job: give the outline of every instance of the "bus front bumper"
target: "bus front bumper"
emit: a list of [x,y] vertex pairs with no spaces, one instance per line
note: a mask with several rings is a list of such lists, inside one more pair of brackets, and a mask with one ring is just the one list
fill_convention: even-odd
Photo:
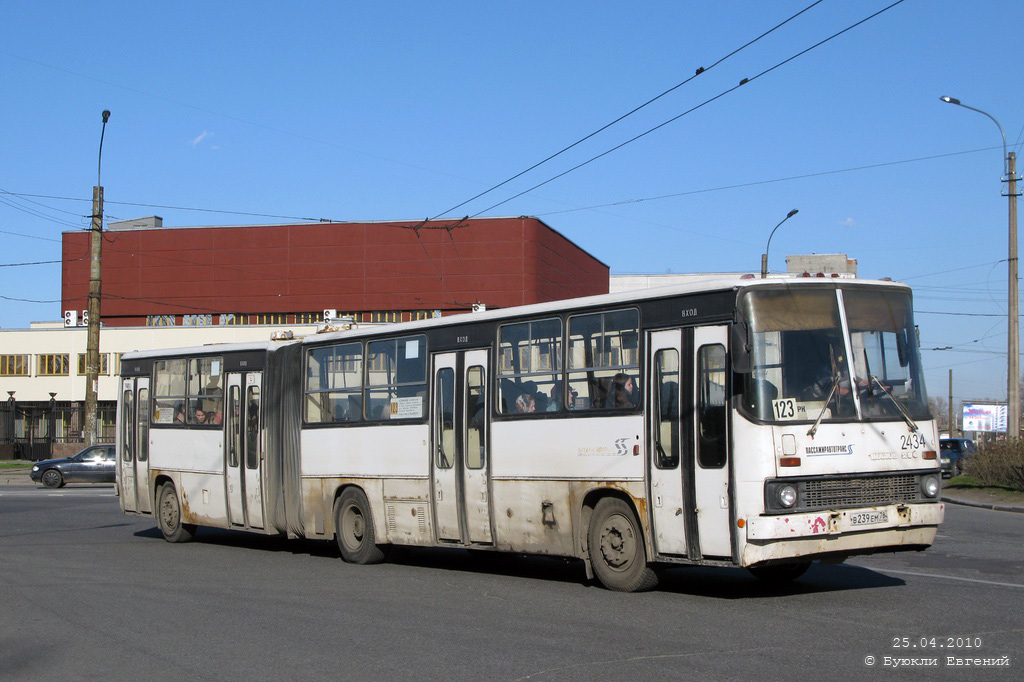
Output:
[[745,518],[746,541],[742,553],[742,565],[746,566],[772,560],[820,555],[851,555],[925,548],[933,543],[937,528],[943,519],[945,506],[942,502],[931,503],[886,505],[872,507]]

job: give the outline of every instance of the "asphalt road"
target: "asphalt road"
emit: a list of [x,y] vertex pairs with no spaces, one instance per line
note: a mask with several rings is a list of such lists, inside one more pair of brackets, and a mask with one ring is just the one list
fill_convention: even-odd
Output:
[[[213,680],[339,679],[344,680],[772,680],[1020,679],[1024,665],[1024,546],[1024,515],[950,505],[936,545],[927,552],[877,555],[834,566],[814,566],[799,582],[784,589],[769,589],[740,569],[676,569],[668,571],[658,591],[641,594],[617,594],[585,582],[581,564],[543,558],[474,556],[459,550],[403,550],[387,564],[363,567],[342,563],[333,544],[202,529],[194,543],[176,546],[163,542],[150,519],[121,515],[111,486],[72,486],[56,491],[17,485],[0,488],[0,679]],[[950,664],[974,659],[1009,662],[986,668]]]

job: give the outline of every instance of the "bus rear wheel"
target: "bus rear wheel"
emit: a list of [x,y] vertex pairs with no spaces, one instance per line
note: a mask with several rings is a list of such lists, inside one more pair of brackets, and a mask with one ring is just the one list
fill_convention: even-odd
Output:
[[635,515],[629,505],[619,498],[604,498],[598,502],[591,519],[588,534],[588,548],[591,565],[595,575],[606,588],[614,591],[633,592],[650,590],[658,584],[658,578],[655,572],[648,566],[642,533]]
[[166,482],[160,489],[157,499],[157,511],[156,515],[159,529],[166,541],[174,543],[187,542],[193,539],[197,526],[193,524],[182,524],[181,506],[174,485]]
[[359,488],[347,488],[342,493],[335,506],[335,526],[336,540],[343,559],[348,563],[361,564],[374,564],[382,562],[386,557],[384,549],[376,544],[372,517],[366,495]]

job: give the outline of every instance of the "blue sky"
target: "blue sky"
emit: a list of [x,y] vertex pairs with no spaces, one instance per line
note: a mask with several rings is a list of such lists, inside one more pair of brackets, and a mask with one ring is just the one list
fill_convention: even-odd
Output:
[[[914,286],[921,336],[924,353],[931,394],[945,396],[950,368],[957,398],[1005,398],[1007,201],[1001,193],[1002,149],[997,128],[982,115],[938,101],[941,95],[953,96],[1000,119],[1013,150],[1024,140],[1024,90],[1020,86],[1021,9],[993,0],[907,0],[804,54],[807,49],[889,6],[892,0],[827,0],[600,134],[503,187],[448,213],[449,209],[549,156],[713,64],[812,4],[813,0],[761,2],[277,2],[44,2],[8,0],[0,45],[0,77],[7,95],[0,132],[0,265],[0,328],[60,318],[60,264],[12,265],[60,260],[60,232],[84,228],[96,172],[102,109],[112,111],[104,142],[102,176],[108,221],[160,214],[168,226],[289,222],[290,218],[373,220],[473,215],[537,215],[621,274],[756,270],[769,232],[792,208],[800,209],[773,237],[770,268],[782,271],[787,253],[845,253],[858,260],[861,277],[892,277]],[[540,188],[500,203],[675,117],[669,124]]]

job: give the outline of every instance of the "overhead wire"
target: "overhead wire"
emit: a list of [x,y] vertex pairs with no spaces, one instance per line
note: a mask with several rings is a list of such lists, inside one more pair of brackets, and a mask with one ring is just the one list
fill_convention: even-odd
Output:
[[537,189],[577,170],[634,142],[708,105],[750,83],[757,80],[876,17],[902,3],[906,0],[896,0],[892,4],[837,32],[828,37],[749,78],[743,78],[737,85],[733,86],[689,109],[611,148],[550,178],[474,214],[469,217],[476,217]]
[[720,58],[709,66],[697,68],[694,74],[641,104],[626,113],[525,169],[458,204],[442,211],[429,220],[434,220],[498,189],[561,155],[629,117],[681,87],[692,81],[700,75],[707,72],[769,35],[819,4],[825,0],[817,0],[811,4],[770,29]]
[[538,213],[536,217],[541,217],[601,208],[606,208],[706,193],[751,187],[776,183],[872,169],[937,159],[994,150],[999,147],[988,147],[979,149],[947,153],[910,159],[900,160],[833,170],[783,177],[687,191],[649,197],[621,200],[609,203]]

